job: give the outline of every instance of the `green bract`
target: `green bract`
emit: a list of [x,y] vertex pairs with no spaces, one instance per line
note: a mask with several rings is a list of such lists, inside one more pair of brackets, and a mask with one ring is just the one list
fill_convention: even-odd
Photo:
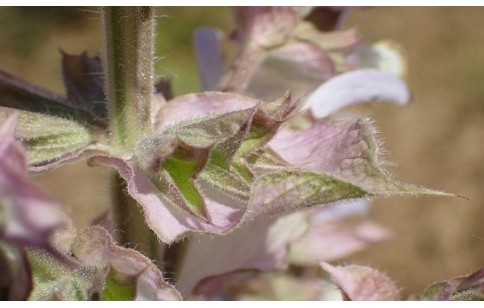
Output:
[[[93,227],[80,231],[71,243],[60,243],[66,246],[70,246],[60,259],[39,250],[30,250],[28,254],[29,260],[32,267],[34,288],[30,296],[31,300],[92,300],[96,299],[107,300],[179,300],[179,294],[172,286],[165,282],[160,272],[150,260],[137,251],[117,246],[105,229],[98,227]],[[70,232],[76,232],[73,228]]]
[[[379,165],[378,146],[371,124],[368,120],[356,118],[339,119],[330,117],[318,120],[294,114],[295,105],[288,95],[272,102],[264,102],[233,93],[207,92],[181,96],[167,102],[162,111],[158,132],[139,141],[136,146],[133,154],[94,157],[93,161],[116,167],[128,184],[128,191],[141,205],[148,224],[163,242],[172,243],[190,231],[226,234],[247,221],[251,221],[262,216],[282,214],[292,210],[325,205],[343,200],[367,197],[407,194],[447,195],[442,193],[399,183],[391,179]],[[294,130],[283,125],[290,120],[297,127],[306,127]],[[307,121],[306,125],[296,125],[298,121]]]
[[[33,112],[23,111],[19,111],[19,118],[16,130],[16,137],[21,140],[25,148],[27,156],[27,162],[30,167],[34,167],[43,166],[75,156],[84,150],[92,141],[91,135],[88,129],[76,122],[61,118]],[[0,122],[2,122],[15,110],[7,108],[0,107]]]

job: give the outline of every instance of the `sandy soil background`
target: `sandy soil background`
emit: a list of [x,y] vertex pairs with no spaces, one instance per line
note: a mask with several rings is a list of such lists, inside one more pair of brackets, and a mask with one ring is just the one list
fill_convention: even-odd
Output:
[[[459,198],[393,198],[374,201],[372,216],[393,230],[395,237],[345,261],[371,265],[385,271],[402,286],[406,294],[418,292],[433,281],[465,273],[484,265],[484,18],[484,8],[375,8],[351,12],[345,27],[356,26],[369,42],[389,38],[400,43],[406,51],[409,70],[409,83],[415,95],[415,103],[405,108],[381,104],[373,106],[371,115],[376,121],[389,154],[386,158],[401,165],[392,172],[400,180],[454,193],[467,197],[469,201]],[[63,91],[60,73],[60,49],[70,53],[78,53],[87,48],[91,54],[99,53],[102,45],[99,18],[94,9],[17,8],[0,8],[0,68],[57,92]],[[172,76],[176,93],[195,91],[198,86],[194,56],[191,44],[191,32],[200,25],[220,26],[230,30],[231,20],[227,8],[168,8],[159,10],[159,33],[157,74]],[[67,210],[76,218],[78,226],[84,226],[106,208],[107,194],[107,171],[101,168],[86,168],[83,163],[76,163],[37,177],[38,182],[66,205]]]

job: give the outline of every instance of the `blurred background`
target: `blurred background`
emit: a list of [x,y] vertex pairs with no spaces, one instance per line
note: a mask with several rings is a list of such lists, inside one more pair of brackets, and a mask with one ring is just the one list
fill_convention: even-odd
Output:
[[[414,104],[404,108],[385,104],[372,105],[371,116],[375,119],[388,154],[386,158],[400,165],[392,171],[399,180],[461,195],[469,199],[457,198],[392,198],[375,200],[371,215],[394,232],[394,237],[344,261],[373,266],[388,273],[402,287],[405,295],[419,293],[432,282],[467,273],[484,265],[484,18],[484,8],[435,8],[394,7],[357,10],[351,12],[343,28],[356,27],[368,43],[388,38],[397,42],[405,49],[408,62],[408,81],[415,97]],[[63,88],[60,69],[60,49],[68,53],[78,53],[87,49],[92,56],[102,50],[102,34],[99,15],[96,8],[53,8],[2,7],[0,14],[0,68],[53,91],[63,93]],[[212,26],[222,28],[227,34],[234,27],[229,8],[158,8],[158,35],[156,72],[158,76],[171,76],[175,94],[194,92],[199,88],[196,62],[192,44],[193,30],[200,26]],[[64,204],[79,226],[85,226],[106,209],[108,191],[106,170],[102,168],[87,168],[83,162],[66,166],[35,178],[43,187]]]

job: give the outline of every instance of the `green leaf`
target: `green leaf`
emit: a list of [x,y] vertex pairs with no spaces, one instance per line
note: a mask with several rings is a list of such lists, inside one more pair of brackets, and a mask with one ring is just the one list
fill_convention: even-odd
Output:
[[198,119],[180,122],[176,125],[169,127],[160,133],[161,136],[177,137],[187,145],[198,148],[205,148],[213,146],[218,143],[225,141],[231,138],[247,125],[247,123],[253,116],[256,108],[250,108],[248,109],[226,113],[221,115],[211,116]]
[[[250,195],[250,185],[253,181],[254,177],[243,161],[243,157],[264,147],[277,132],[279,127],[293,110],[295,106],[291,103],[290,95],[287,94],[280,99],[244,110],[182,122],[161,132],[159,138],[177,138],[179,144],[177,150],[163,163],[162,167],[171,177],[178,190],[185,200],[190,210],[194,213],[206,217],[203,198],[197,187],[197,180],[210,184],[229,196],[242,200],[247,201]],[[159,187],[160,183],[157,177],[152,175],[152,181]],[[146,157],[146,151],[142,151],[140,157]],[[151,145],[161,143],[151,141]],[[146,149],[151,147],[143,146],[141,148]],[[169,151],[162,150],[162,154]]]
[[160,198],[176,206],[185,208],[193,214],[206,218],[205,203],[199,188],[197,180],[202,180],[216,186],[229,193],[234,193],[239,197],[248,198],[249,188],[247,183],[231,169],[231,163],[249,129],[256,110],[254,108],[198,119],[181,122],[153,136],[145,138],[138,143],[135,150],[135,156],[141,167],[146,171]]
[[[71,242],[70,248],[65,252],[59,253],[55,256],[39,249],[32,249],[28,251],[28,257],[32,270],[34,287],[29,299],[34,300],[91,300],[97,298],[104,300],[179,300],[180,296],[174,287],[164,281],[162,274],[150,260],[137,251],[116,245],[107,230],[100,227],[91,227],[78,232],[75,240]],[[73,228],[65,233],[76,233]]]
[[292,103],[290,93],[286,93],[285,95],[278,99],[268,103],[262,104],[257,109],[250,126],[250,128],[235,156],[235,158],[239,158],[261,149],[273,138],[278,131],[280,126],[284,123],[296,106],[294,101]]
[[28,256],[32,270],[34,284],[34,288],[30,296],[29,300],[89,300],[91,295],[91,290],[94,286],[97,269],[95,267],[83,266],[78,266],[64,262],[43,251],[34,249],[28,252]]
[[213,163],[206,166],[203,171],[200,175],[200,179],[205,181],[216,187],[222,191],[232,196],[242,200],[247,200],[250,195],[250,183],[243,178],[241,174],[237,170],[230,167],[226,169],[219,166]]
[[[242,98],[233,98],[232,104],[240,103],[241,110],[212,115],[202,112],[202,117],[188,120],[184,113],[182,121],[170,126],[165,125],[165,129],[152,136],[145,138],[138,143],[135,150],[135,159],[143,170],[147,173],[159,198],[176,207],[182,207],[194,214],[207,219],[204,198],[199,186],[206,188],[214,187],[224,195],[246,202],[250,196],[250,185],[254,180],[254,176],[244,160],[245,156],[249,155],[265,147],[295,107],[288,93],[279,99],[265,104],[254,100],[246,101]],[[195,98],[194,105],[203,108],[224,100],[224,96],[219,93],[209,93]],[[176,106],[186,102],[182,100],[174,104],[175,117],[179,116]],[[187,96],[186,101],[194,101],[194,97]]]
[[110,273],[106,279],[105,285],[101,295],[101,300],[106,301],[126,301],[133,300],[135,296],[135,286],[131,283],[124,282],[120,280],[115,278],[113,274]]
[[271,145],[272,149],[289,164],[303,170],[325,174],[329,174],[337,178],[354,184],[375,196],[415,195],[454,196],[450,194],[431,190],[400,183],[392,179],[389,174],[380,166],[378,141],[375,137],[375,133],[370,121],[366,119],[338,119],[329,117],[314,123],[312,127],[302,130],[287,130],[272,140]]
[[289,167],[288,163],[284,161],[281,157],[270,148],[267,147],[246,157],[247,165],[251,172],[257,176],[260,176],[264,174],[277,172],[280,171],[285,171]]
[[371,195],[362,188],[352,183],[342,180],[330,175],[311,172],[297,171],[286,171],[263,175],[258,178],[252,187],[251,197],[248,207],[248,220],[253,215],[261,216],[268,215],[272,215],[293,209],[302,208],[326,204],[345,199],[359,198]]
[[[74,121],[47,115],[26,111],[19,111],[19,118],[15,134],[16,138],[21,140],[25,148],[27,157],[27,164],[32,168],[42,168],[69,158],[77,156],[92,142],[91,134],[87,128]],[[0,107],[0,122],[5,121],[8,116],[12,114],[16,110],[10,108]]]
[[201,162],[196,160],[185,160],[172,156],[165,161],[162,166],[169,174],[182,194],[191,210],[201,215],[204,215],[203,204],[203,199],[195,186],[194,180],[200,169]]
[[84,267],[90,266],[98,268],[98,276],[96,280],[102,284],[95,289],[103,300],[176,300],[180,299],[180,295],[173,286],[164,281],[162,274],[159,270],[151,261],[136,250],[124,248],[115,244],[110,234],[104,229],[100,227],[90,227],[80,232],[73,245],[72,249],[72,253]]
[[238,133],[225,141],[218,144],[211,150],[209,161],[200,174],[199,178],[204,181],[220,189],[221,191],[239,199],[246,200],[248,199],[250,192],[250,183],[252,180],[252,175],[250,174],[244,178],[242,174],[235,167],[240,160],[234,161],[234,157],[242,144],[250,126],[251,117],[246,124],[242,125]]

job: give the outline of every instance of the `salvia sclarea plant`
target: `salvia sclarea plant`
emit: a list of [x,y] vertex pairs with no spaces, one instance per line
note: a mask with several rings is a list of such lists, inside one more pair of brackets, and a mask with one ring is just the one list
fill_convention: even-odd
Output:
[[[145,7],[108,7],[101,10],[106,45],[102,57],[62,54],[62,71],[67,96],[56,95],[1,71],[0,76],[0,298],[11,300],[182,300],[293,299],[400,300],[400,290],[386,274],[366,266],[329,264],[389,236],[389,231],[376,223],[351,219],[364,213],[368,198],[401,195],[452,195],[396,182],[386,173],[371,120],[342,110],[345,106],[374,101],[385,101],[405,105],[412,98],[404,82],[405,62],[396,44],[384,40],[372,45],[364,43],[355,29],[341,30],[340,23],[348,9],[335,8],[247,7],[233,9],[237,27],[230,38],[238,48],[230,63],[225,63],[221,47],[222,31],[209,28],[197,29],[194,41],[203,91],[171,98],[167,80],[154,84],[154,8]],[[80,231],[58,203],[30,180],[30,175],[85,158],[91,166],[111,167],[112,210],[89,227]],[[484,268],[471,274],[435,284],[413,299],[434,300],[484,299]]]

